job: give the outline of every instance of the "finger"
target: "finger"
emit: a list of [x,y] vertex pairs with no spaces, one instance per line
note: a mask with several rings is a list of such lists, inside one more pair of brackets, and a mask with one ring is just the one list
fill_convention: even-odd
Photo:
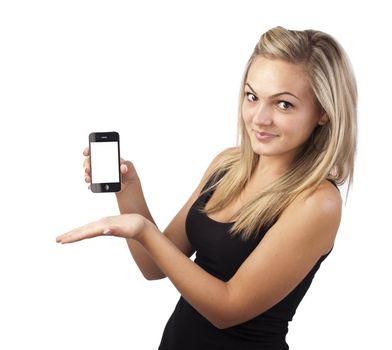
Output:
[[128,169],[127,165],[125,164],[121,164],[120,169],[122,175],[125,175],[127,173]]
[[83,169],[85,169],[85,175],[90,175],[91,171],[89,164],[88,166],[87,166]]
[[83,226],[68,232],[64,234],[57,237],[56,241],[63,244],[77,242],[86,239],[92,238],[103,234],[103,233],[107,228],[100,225],[96,222],[95,222]]
[[83,162],[83,167],[86,169],[90,169],[90,157],[85,157],[84,161]]
[[90,155],[89,148],[90,147],[86,147],[83,151],[83,155],[85,156],[89,156]]
[[124,164],[128,166],[131,162],[122,158],[120,158],[120,164]]
[[86,147],[83,152],[83,154],[85,157],[84,161],[83,162],[83,166],[89,173],[90,171],[90,154],[89,149],[90,148]]
[[124,237],[124,231],[122,227],[113,223],[109,225],[102,231],[102,235],[109,235],[121,237]]
[[90,168],[88,167],[86,167],[84,173],[84,178],[86,183],[91,182],[91,175]]

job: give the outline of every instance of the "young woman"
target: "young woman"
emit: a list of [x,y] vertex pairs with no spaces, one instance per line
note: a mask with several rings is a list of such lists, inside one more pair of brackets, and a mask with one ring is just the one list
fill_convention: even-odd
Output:
[[[135,261],[147,280],[168,277],[182,295],[163,333],[159,350],[208,349],[244,350],[249,349],[288,349],[285,337],[296,309],[309,287],[315,274],[332,249],[340,221],[342,202],[337,186],[352,180],[356,138],[356,84],[348,59],[340,45],[328,34],[314,30],[292,31],[277,26],[261,36],[247,65],[241,88],[239,115],[240,146],[225,150],[214,159],[195,191],[162,234],[155,225],[144,198],[139,178],[131,162],[125,160],[121,166],[123,189],[117,196],[121,215],[102,219],[71,231],[56,238],[59,243],[68,243],[107,234],[126,238]],[[89,152],[86,148],[85,155],[86,182],[90,182]],[[189,258],[195,251],[196,255],[194,262]]]

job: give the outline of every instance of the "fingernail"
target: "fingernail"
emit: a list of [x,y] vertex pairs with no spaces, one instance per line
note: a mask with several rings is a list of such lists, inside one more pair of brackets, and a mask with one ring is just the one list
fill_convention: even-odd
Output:
[[111,235],[112,233],[113,232],[109,229],[107,229],[103,231],[103,235]]

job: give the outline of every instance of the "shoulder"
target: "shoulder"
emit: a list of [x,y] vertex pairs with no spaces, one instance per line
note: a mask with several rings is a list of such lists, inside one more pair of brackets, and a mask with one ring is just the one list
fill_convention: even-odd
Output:
[[292,203],[285,209],[278,221],[282,221],[287,225],[301,227],[301,231],[304,236],[303,238],[307,240],[312,240],[316,239],[320,244],[320,248],[326,253],[331,249],[340,224],[342,207],[342,199],[340,194],[333,184],[325,180],[315,189],[311,190],[309,189],[304,191],[294,199]]
[[275,305],[290,293],[308,276],[312,278],[310,273],[322,256],[326,255],[332,248],[339,224],[341,203],[340,195],[337,189],[329,182],[324,181],[316,189],[304,191],[293,200],[276,222],[266,233],[253,251],[243,263],[229,282],[232,303],[228,309],[233,313],[236,324],[246,321],[270,308]]
[[339,191],[330,181],[324,180],[317,188],[312,191],[308,190],[304,191],[298,198],[298,204],[303,207],[304,210],[312,212],[315,215],[324,217],[330,219],[340,219],[342,206],[342,199]]

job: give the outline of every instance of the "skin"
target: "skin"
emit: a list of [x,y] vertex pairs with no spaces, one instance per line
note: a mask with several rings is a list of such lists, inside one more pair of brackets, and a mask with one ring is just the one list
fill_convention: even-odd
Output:
[[[69,243],[106,234],[126,238],[135,261],[146,278],[155,279],[167,276],[186,300],[216,327],[227,328],[244,322],[267,310],[281,300],[297,286],[320,258],[331,249],[339,226],[341,213],[341,199],[337,190],[327,180],[312,194],[304,192],[293,201],[230,280],[225,283],[209,274],[189,259],[194,251],[186,236],[185,219],[191,205],[197,199],[205,179],[209,177],[213,165],[223,156],[224,152],[211,163],[197,189],[162,234],[155,225],[144,198],[139,179],[132,163],[123,161],[121,165],[123,189],[117,196],[121,215],[104,218],[76,229],[57,237],[59,243]],[[250,182],[238,198],[222,211],[214,214],[214,219],[225,221],[232,216],[233,212],[267,184],[285,171],[295,155],[317,125],[327,123],[327,118],[319,112],[302,66],[276,60],[256,58],[249,71],[242,109],[244,120],[254,152],[260,155],[260,160]],[[85,154],[86,181],[90,182],[88,148]],[[274,136],[263,138],[256,132],[267,132]]]
[[[260,157],[257,167],[253,174],[250,182],[244,190],[224,211],[210,215],[215,221],[228,222],[235,220],[235,213],[247,202],[254,197],[273,181],[284,173],[304,143],[310,136],[316,126],[326,124],[328,120],[327,116],[320,111],[303,66],[298,64],[293,64],[280,60],[272,60],[257,56],[250,67],[244,89],[245,95],[242,105],[242,117],[253,149]],[[221,195],[218,188],[214,194],[217,196]],[[210,200],[211,206],[215,199],[215,195]],[[260,132],[266,134],[260,140]],[[328,187],[328,182],[324,185]]]
[[[245,87],[245,97],[242,107],[242,113],[248,134],[250,138],[253,150],[264,159],[259,165],[263,166],[268,162],[269,167],[273,166],[273,171],[285,170],[298,152],[300,147],[309,137],[316,126],[324,124],[327,120],[325,115],[318,112],[317,102],[311,89],[305,72],[302,65],[294,64],[279,60],[274,60],[258,57],[254,61],[249,70]],[[257,137],[257,132],[269,133],[272,137],[261,141]]]

